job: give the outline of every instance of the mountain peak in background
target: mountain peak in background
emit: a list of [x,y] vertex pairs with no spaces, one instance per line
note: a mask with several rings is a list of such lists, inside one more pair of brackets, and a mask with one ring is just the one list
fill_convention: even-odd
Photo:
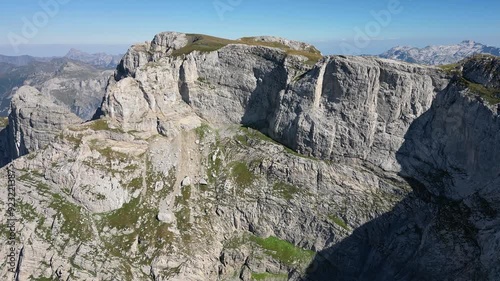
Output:
[[382,54],[379,57],[415,63],[431,65],[439,65],[456,63],[468,57],[478,54],[489,54],[499,56],[500,54],[500,48],[488,46],[471,40],[465,40],[460,43],[453,45],[442,45],[428,46],[424,48],[419,48],[408,46],[397,46]]
[[120,61],[123,55],[119,54],[120,55],[112,55],[105,53],[100,53],[90,54],[79,50],[72,47],[65,56],[66,58],[83,62],[90,64],[97,67],[108,68],[112,68],[116,66]]

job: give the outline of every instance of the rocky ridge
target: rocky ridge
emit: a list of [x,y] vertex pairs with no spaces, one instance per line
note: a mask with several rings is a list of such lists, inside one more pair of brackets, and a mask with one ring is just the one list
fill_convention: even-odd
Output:
[[[499,207],[496,191],[500,166],[495,164],[496,150],[486,153],[496,141],[498,113],[495,106],[461,79],[481,72],[482,61],[465,63],[459,72],[372,58],[333,56],[310,60],[318,54],[312,49],[296,50],[286,42],[271,46],[177,33],[161,33],[151,42],[132,47],[124,57],[108,86],[101,110],[102,118],[81,124],[70,118],[55,124],[53,134],[57,136],[44,147],[14,161],[19,177],[20,247],[24,248],[24,260],[20,270],[21,279],[45,277],[82,280],[327,280],[333,276],[340,280],[442,280],[452,276],[459,280],[495,280],[499,275],[495,254],[496,213]],[[31,114],[22,114],[23,104],[16,97],[12,107],[21,109],[11,116],[10,124],[32,124]],[[23,87],[16,95],[38,95],[32,89]],[[495,75],[490,75],[487,81],[473,80],[477,83],[495,83]],[[14,137],[21,129],[12,125]],[[40,139],[33,129],[32,140]]]
[[0,96],[1,100],[0,109],[0,116],[7,116],[10,108],[10,102],[13,95],[18,88],[24,85],[28,85],[36,88],[44,94],[53,97],[58,105],[64,106],[84,120],[90,120],[96,109],[102,101],[104,95],[107,82],[113,71],[107,70],[100,70],[86,64],[66,59],[54,59],[47,62],[34,62],[28,65],[24,66],[10,68],[4,72],[0,72]]

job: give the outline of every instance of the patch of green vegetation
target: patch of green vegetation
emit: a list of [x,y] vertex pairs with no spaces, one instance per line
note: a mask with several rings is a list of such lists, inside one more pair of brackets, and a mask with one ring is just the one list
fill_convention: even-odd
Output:
[[236,41],[215,37],[206,35],[198,34],[187,34],[189,42],[186,46],[180,49],[174,51],[172,54],[174,56],[186,55],[194,51],[205,52],[210,52],[218,50],[230,44],[232,44]]
[[36,278],[31,276],[30,279],[30,281],[55,281],[59,280],[57,278],[49,277],[36,277]]
[[210,133],[211,129],[209,125],[205,123],[202,123],[200,126],[195,129],[195,132],[199,139],[202,140]]
[[286,274],[280,274],[266,273],[268,272],[262,273],[258,273],[252,272],[251,277],[252,280],[260,281],[261,280],[271,280],[275,281],[282,280],[288,280],[288,275]]
[[[154,190],[157,182],[163,182],[164,187],[159,195],[165,195],[173,190],[174,185],[176,180],[176,172],[175,168],[170,169],[167,176],[163,174],[165,173],[155,171],[150,161],[148,159],[146,162],[146,185],[149,190]],[[137,184],[140,183],[136,179]],[[140,186],[142,187],[142,181]]]
[[461,74],[460,67],[461,65],[457,63],[453,63],[455,64],[450,64],[437,66],[440,68],[448,74],[452,75],[455,74]]
[[51,193],[50,192],[50,188],[47,184],[40,182],[38,182],[36,186],[36,188],[39,193],[39,194],[44,195]]
[[190,241],[189,231],[193,225],[190,223],[191,211],[189,204],[189,201],[191,197],[191,186],[187,186],[182,188],[181,192],[181,196],[177,196],[175,199],[175,206],[181,206],[179,211],[175,212],[175,216],[177,221],[177,227],[181,233],[184,240]]
[[111,161],[112,160],[126,161],[129,157],[127,154],[113,150],[111,147],[107,147],[103,148],[97,148],[96,150],[103,156],[107,159]]
[[105,217],[105,225],[111,228],[116,228],[120,230],[130,228],[134,228],[137,223],[138,223],[139,219],[142,214],[139,210],[139,206],[140,200],[139,198],[135,198],[129,201],[131,202],[126,203],[119,209],[112,212]]
[[461,79],[461,83],[462,83],[469,88],[471,92],[480,96],[488,103],[492,105],[500,103],[500,89],[491,88],[487,88],[484,86],[480,84],[474,83],[462,77]]
[[1,117],[0,120],[0,128],[4,128],[8,126],[9,125],[9,121],[8,117]]
[[255,175],[250,171],[246,163],[242,162],[233,162],[231,165],[231,175],[233,179],[234,179],[236,184],[242,187],[247,187],[251,186],[255,179]]
[[36,158],[37,154],[36,152],[32,152],[27,155],[26,156],[27,159],[32,160]]
[[21,216],[24,220],[31,221],[36,221],[39,217],[38,213],[35,208],[31,205],[27,203],[23,202],[18,202],[17,205],[17,209],[21,215]]
[[307,58],[306,64],[313,65],[317,63],[322,57],[321,52],[313,47],[306,50],[295,50],[283,44],[276,42],[267,42],[257,41],[252,37],[246,37],[241,39],[240,43],[242,42],[249,45],[263,46],[276,48],[280,49],[284,51],[289,55],[298,55],[303,56]]
[[236,136],[235,134],[235,139],[240,143],[246,146],[249,146],[248,140],[249,140],[247,136],[246,135],[242,135],[238,134]]
[[82,141],[83,135],[75,135],[77,136],[69,135],[64,135],[64,140],[65,140],[74,144],[74,149],[75,149],[79,148],[82,143]]
[[134,191],[142,188],[143,186],[143,179],[142,177],[138,177],[133,179],[127,184],[127,187]]
[[19,181],[26,182],[33,182],[34,180],[30,173],[26,173],[24,174],[18,178]]
[[287,200],[290,200],[294,198],[294,196],[300,193],[300,189],[292,185],[286,183],[280,182],[278,182],[273,185],[273,190]]
[[57,212],[57,217],[62,221],[61,232],[68,234],[72,238],[77,238],[81,241],[90,241],[93,236],[92,229],[89,223],[89,218],[83,215],[82,208],[66,201],[59,194],[54,194],[52,203],[49,206]]
[[[105,248],[109,254],[120,258],[126,261],[125,265],[135,264],[144,265],[150,264],[154,255],[150,251],[160,251],[173,241],[174,235],[169,229],[170,225],[162,223],[155,218],[158,211],[148,200],[141,202],[140,198],[136,198],[125,204],[119,209],[107,214],[101,214],[101,219],[99,224],[101,231],[105,227],[115,228],[125,234],[121,235],[115,235],[103,239],[105,244]],[[136,257],[131,257],[129,251],[137,238],[138,242],[138,252]]]
[[328,218],[329,220],[339,226],[348,231],[350,231],[350,227],[347,224],[343,219],[338,217],[334,215],[329,215]]
[[139,167],[138,165],[134,164],[129,164],[131,165],[128,165],[123,169],[129,171],[134,171],[138,169]]
[[308,263],[314,258],[315,252],[297,247],[288,241],[282,240],[276,237],[270,237],[265,239],[253,236],[249,239],[254,242],[267,252],[270,256],[288,266],[293,266],[299,264],[304,264]]
[[103,119],[98,119],[100,120],[91,121],[87,127],[95,131],[109,131],[119,133],[124,133],[124,131],[118,128],[111,128],[109,125],[108,121]]
[[198,77],[197,80],[198,82],[206,84],[210,84],[210,82],[208,81],[209,80],[203,77]]

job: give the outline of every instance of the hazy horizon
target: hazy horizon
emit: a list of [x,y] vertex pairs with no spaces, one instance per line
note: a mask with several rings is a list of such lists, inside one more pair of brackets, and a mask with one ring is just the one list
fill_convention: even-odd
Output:
[[[17,53],[13,51],[11,45],[5,44],[0,44],[0,55],[11,56],[20,56],[25,55],[37,57],[61,57],[67,54],[70,49],[76,49],[90,54],[99,53],[105,53],[113,55],[125,54],[129,47],[140,42],[134,42],[130,44],[42,44],[34,44],[22,45]],[[396,46],[410,46],[419,48],[423,48],[430,45],[448,45],[457,44],[465,40],[472,40],[485,45],[496,47],[500,47],[500,44],[496,45],[488,44],[483,41],[466,38],[453,40],[436,40],[425,42],[416,40],[403,42],[396,40],[385,40],[375,41],[371,43],[371,48],[362,54],[369,55],[378,55]],[[352,53],[341,52],[340,44],[346,41],[335,41],[314,42],[306,42],[315,45],[324,55],[352,55]],[[353,55],[359,55],[359,53]]]
[[347,2],[336,0],[321,0],[313,2],[290,0],[261,1],[229,0],[170,2],[156,0],[148,1],[102,1],[44,0],[38,1],[21,0],[3,3],[4,14],[0,20],[0,53],[6,55],[63,56],[72,47],[88,52],[124,53],[130,45],[152,39],[155,34],[165,31],[174,31],[205,34],[232,39],[248,36],[271,35],[310,43],[316,46],[325,54],[378,54],[398,45],[424,46],[456,44],[464,40],[472,40],[491,46],[500,47],[500,36],[497,31],[500,27],[500,21],[496,12],[500,9],[500,3],[496,1],[484,1],[479,5],[466,1],[398,0],[376,1],[362,0]]

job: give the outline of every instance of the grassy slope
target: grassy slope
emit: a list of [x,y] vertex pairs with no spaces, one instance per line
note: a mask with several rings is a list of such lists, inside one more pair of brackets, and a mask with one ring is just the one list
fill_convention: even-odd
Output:
[[254,41],[252,37],[247,37],[240,40],[231,40],[206,35],[196,34],[188,34],[189,41],[188,45],[178,50],[174,51],[172,55],[176,56],[188,54],[194,51],[207,52],[215,51],[221,49],[221,48],[231,44],[243,44],[255,46],[263,46],[275,48],[278,48],[284,51],[289,55],[300,55],[308,58],[307,64],[314,64],[323,57],[320,52],[314,48],[310,48],[309,50],[294,50],[287,46],[276,42],[266,42]]
[[460,83],[467,87],[471,92],[480,96],[488,103],[493,105],[500,103],[500,89],[492,88],[488,88],[480,84],[478,84],[468,80],[463,76],[461,68],[465,61],[469,60],[480,59],[488,55],[479,54],[481,55],[476,55],[461,62],[453,64],[444,65],[438,66],[449,75],[458,76]]

